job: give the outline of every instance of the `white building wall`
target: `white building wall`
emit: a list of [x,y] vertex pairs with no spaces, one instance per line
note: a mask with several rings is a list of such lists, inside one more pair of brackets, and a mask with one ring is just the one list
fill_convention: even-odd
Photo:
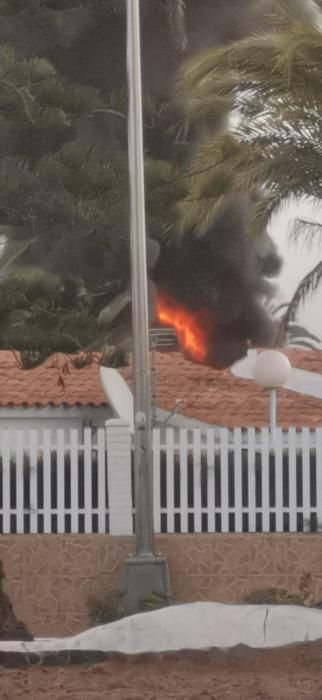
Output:
[[82,439],[83,431],[86,426],[100,427],[104,427],[106,420],[114,416],[110,407],[104,406],[98,408],[92,407],[68,407],[60,406],[58,407],[34,408],[0,408],[0,430],[21,430],[27,434],[31,430],[36,430],[40,433],[47,429],[51,430],[53,435],[59,428],[68,431],[76,428],[79,432],[79,438]]

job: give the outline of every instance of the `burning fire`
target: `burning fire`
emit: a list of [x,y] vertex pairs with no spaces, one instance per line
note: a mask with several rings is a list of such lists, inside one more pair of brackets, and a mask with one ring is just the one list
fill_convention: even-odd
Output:
[[209,328],[213,325],[208,310],[190,311],[181,305],[159,294],[156,300],[156,312],[158,320],[163,324],[172,327],[176,332],[177,337],[180,344],[191,356],[196,361],[202,363],[207,358],[207,339],[209,335]]

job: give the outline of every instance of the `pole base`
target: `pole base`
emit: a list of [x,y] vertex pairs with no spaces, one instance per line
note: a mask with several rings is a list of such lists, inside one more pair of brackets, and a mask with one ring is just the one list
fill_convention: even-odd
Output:
[[122,604],[127,614],[132,614],[144,610],[144,601],[150,596],[155,595],[163,599],[166,603],[171,601],[170,584],[170,580],[168,566],[166,559],[155,556],[131,556],[124,562],[121,579]]

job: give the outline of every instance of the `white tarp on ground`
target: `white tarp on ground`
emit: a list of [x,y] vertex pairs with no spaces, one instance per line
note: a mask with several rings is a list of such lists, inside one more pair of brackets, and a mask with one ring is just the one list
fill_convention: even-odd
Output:
[[0,642],[0,651],[16,651],[43,652],[67,650],[102,651],[107,652],[111,651],[129,654],[155,652],[176,651],[184,649],[230,648],[240,644],[255,648],[266,648],[280,646],[298,642],[313,641],[322,638],[322,610],[293,606],[235,605],[202,602],[169,607],[156,611],[135,615],[113,623],[90,629],[74,637],[49,639],[38,639],[32,642]]

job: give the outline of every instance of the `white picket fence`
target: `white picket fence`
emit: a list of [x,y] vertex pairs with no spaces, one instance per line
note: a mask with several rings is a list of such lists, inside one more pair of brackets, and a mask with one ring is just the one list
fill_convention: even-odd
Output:
[[0,494],[0,517],[2,517],[2,532],[61,533],[68,531],[75,533],[82,531],[88,533],[93,531],[104,532],[108,531],[108,504],[106,482],[106,449],[105,428],[99,429],[94,437],[90,428],[86,428],[80,444],[78,430],[38,431],[0,431],[0,449],[2,472],[2,488]]
[[[155,533],[218,532],[275,532],[322,531],[322,428],[312,431],[305,429],[299,432],[277,430],[274,443],[267,429],[246,431],[221,429],[218,433],[211,429],[204,435],[199,429],[193,430],[167,428],[153,430],[153,489]],[[115,535],[131,535],[134,529],[135,511],[133,500],[133,465],[130,431],[121,420],[113,420],[97,430],[85,428],[81,435],[77,430],[0,431],[0,533],[109,533]]]
[[121,420],[109,420],[105,428],[77,430],[32,430],[16,431],[0,430],[0,534],[21,533],[109,533],[117,535],[133,534],[133,514],[131,472],[131,440],[128,428]]
[[257,431],[250,429],[246,431],[221,429],[216,440],[214,429],[210,429],[204,437],[199,430],[190,431],[182,430],[176,434],[173,430],[154,431],[153,450],[154,474],[154,507],[156,532],[277,532],[318,531],[322,529],[322,428],[312,431],[305,428],[299,432],[291,428],[285,432],[278,429],[273,443],[268,429]]

